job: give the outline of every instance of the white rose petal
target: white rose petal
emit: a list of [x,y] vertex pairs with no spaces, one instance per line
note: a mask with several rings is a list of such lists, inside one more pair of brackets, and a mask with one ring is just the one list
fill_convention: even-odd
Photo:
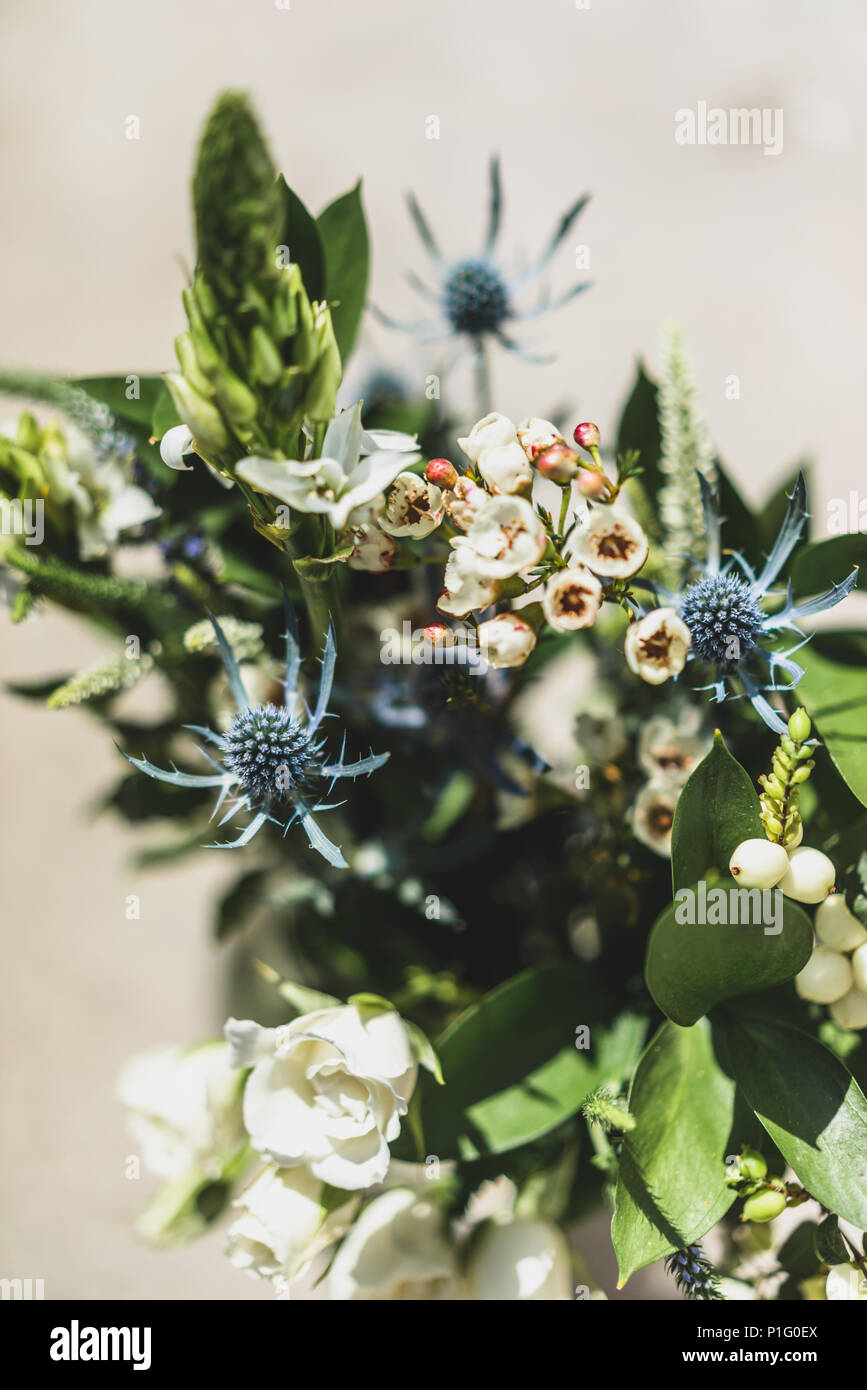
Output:
[[560,1229],[547,1221],[515,1218],[504,1222],[492,1221],[481,1234],[475,1247],[468,1272],[469,1298],[481,1301],[570,1301],[574,1296],[572,1268],[568,1242]]
[[630,515],[613,507],[599,507],[592,510],[584,526],[578,531],[574,546],[574,556],[601,577],[621,579],[631,577],[642,567],[648,555],[648,540],[642,528]]
[[443,1209],[411,1190],[393,1189],[376,1198],[363,1212],[352,1228],[336,1254],[328,1276],[329,1298],[339,1301],[388,1301],[459,1300],[463,1297],[454,1250],[446,1236]]
[[691,641],[689,630],[673,608],[659,608],[631,624],[626,633],[625,652],[627,663],[632,671],[649,684],[657,686],[683,670]]
[[324,1199],[325,1185],[304,1167],[286,1168],[268,1167],[260,1173],[234,1204],[240,1213],[227,1231],[226,1252],[232,1264],[258,1277],[273,1279],[276,1283],[290,1282],[302,1274],[314,1255],[338,1238],[347,1227],[359,1200],[355,1197],[331,1212]]

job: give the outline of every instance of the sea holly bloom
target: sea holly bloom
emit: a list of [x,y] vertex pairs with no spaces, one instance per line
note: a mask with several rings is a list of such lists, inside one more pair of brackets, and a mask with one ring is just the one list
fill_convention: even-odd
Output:
[[353,512],[369,503],[388,488],[399,474],[420,458],[416,438],[394,431],[364,431],[361,421],[362,403],[358,402],[351,408],[341,412],[330,421],[323,440],[321,458],[301,460],[249,457],[241,459],[233,471],[258,491],[268,494],[297,512],[322,514],[328,517],[337,533],[345,531]]
[[495,492],[510,494],[528,490],[532,484],[532,470],[526,453],[519,440],[515,425],[504,415],[492,412],[474,424],[468,436],[458,439],[458,445],[478,470],[487,485]]
[[446,615],[459,618],[465,617],[475,610],[488,607],[497,600],[500,588],[499,581],[482,574],[479,565],[479,557],[466,537],[455,537],[450,541],[451,551],[445,569],[443,590],[436,603],[438,610]]
[[416,1083],[417,1067],[408,1030],[397,1012],[390,1008],[374,1009],[352,1003],[317,1010],[276,1028],[264,1028],[252,1021],[230,1019],[224,1028],[235,1066],[252,1069],[244,1087],[243,1119],[254,1148],[283,1166],[305,1165],[315,1177],[333,1186],[354,1192],[384,1180],[390,1161],[389,1143],[397,1139]]
[[576,533],[573,548],[574,558],[584,564],[599,576],[611,579],[626,579],[636,574],[646,561],[648,553],[648,541],[643,529],[629,514],[614,507],[600,507],[592,510],[586,522]]
[[557,630],[566,632],[593,626],[602,603],[603,591],[600,581],[583,564],[557,571],[545,584],[542,600],[542,609],[549,624]]
[[441,490],[423,478],[411,472],[400,472],[386,495],[382,513],[378,520],[379,527],[390,536],[397,537],[424,538],[433,532],[440,524],[445,514]]
[[221,753],[219,761],[200,749],[214,771],[199,775],[161,769],[146,760],[124,755],[131,764],[152,778],[175,786],[219,789],[215,816],[229,797],[232,804],[219,823],[223,825],[243,809],[253,817],[236,840],[207,847],[235,849],[248,844],[267,821],[280,826],[285,834],[299,820],[312,847],[335,867],[347,867],[342,852],[322,833],[314,814],[334,808],[319,800],[325,783],[325,794],[338,779],[368,775],[386,763],[389,754],[372,755],[352,763],[343,762],[343,747],[338,761],[330,761],[318,732],[328,713],[336,655],[333,629],[329,629],[322,661],[322,670],[315,709],[304,719],[300,718],[298,684],[301,661],[292,612],[286,605],[285,704],[251,704],[236,658],[217,620],[211,619],[225,670],[238,710],[228,730],[222,734],[203,726],[187,726]]
[[[674,606],[691,633],[691,648],[687,660],[698,660],[716,668],[714,683],[702,688],[712,690],[717,703],[725,700],[730,686],[737,680],[763,721],[778,734],[787,734],[787,724],[766,698],[768,693],[795,688],[805,671],[791,656],[809,640],[798,625],[801,620],[834,607],[850,593],[857,580],[857,569],[825,593],[796,605],[789,585],[782,606],[769,615],[763,607],[765,599],[781,597],[770,590],[798,542],[808,516],[804,477],[799,473],[780,531],[758,576],[744,558],[737,553],[723,565],[721,557],[721,522],[716,499],[707,481],[699,475],[707,540],[707,560],[702,564],[693,560],[693,567],[702,571],[701,577],[690,581],[677,595],[647,584],[657,597]],[[782,631],[793,631],[801,640],[787,652],[773,651],[768,644]],[[789,679],[780,684],[780,672]]]
[[517,612],[506,612],[480,624],[477,631],[479,646],[484,660],[493,668],[514,668],[524,664],[536,646],[536,632],[530,623]]
[[388,326],[411,332],[428,341],[444,335],[467,337],[477,348],[490,338],[529,361],[544,361],[525,352],[506,332],[512,322],[525,322],[562,307],[589,286],[589,282],[579,282],[553,302],[544,290],[533,308],[525,311],[515,308],[515,297],[535,279],[541,276],[568,235],[589,200],[589,195],[581,196],[561,218],[543,253],[525,272],[509,280],[493,258],[500,227],[502,206],[499,160],[491,161],[488,230],[481,253],[450,262],[443,255],[427,220],[414,196],[409,194],[408,205],[416,229],[436,268],[438,284],[432,289],[412,273],[407,277],[414,288],[434,305],[436,317],[411,323],[398,323],[377,309],[378,317]]
[[674,608],[661,608],[652,611],[630,625],[625,637],[625,654],[629,667],[648,684],[657,685],[680,673],[685,665],[690,645],[690,630],[678,615]]

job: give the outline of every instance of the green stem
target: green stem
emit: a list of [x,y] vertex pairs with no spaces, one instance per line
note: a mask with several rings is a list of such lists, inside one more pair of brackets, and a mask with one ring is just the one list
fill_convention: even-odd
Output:
[[480,420],[492,411],[492,393],[489,356],[486,341],[482,335],[475,339],[474,362],[474,380],[477,416]]

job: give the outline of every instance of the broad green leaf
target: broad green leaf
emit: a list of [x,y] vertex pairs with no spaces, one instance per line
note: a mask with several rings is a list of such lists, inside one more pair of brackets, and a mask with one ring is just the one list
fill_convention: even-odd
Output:
[[615,1195],[612,1238],[619,1266],[619,1287],[637,1270],[700,1239],[726,1213],[736,1194],[725,1183],[725,1158],[749,1137],[736,1119],[735,1085],[715,1061],[709,1026],[704,1023],[685,1029],[666,1022],[653,1038],[642,1056],[630,1090],[628,1105],[638,1124],[624,1139]]
[[791,1026],[730,1013],[721,1020],[721,1059],[802,1185],[829,1210],[862,1229],[867,1228],[867,1101],[850,1071],[828,1049],[807,1034]]
[[758,797],[749,776],[727,749],[721,734],[717,730],[712,749],[690,776],[678,800],[672,832],[672,877],[674,890],[690,886],[706,877],[709,869],[716,868],[728,878],[728,866],[732,853],[744,839],[764,836],[760,817]]
[[330,204],[316,220],[325,258],[325,296],[332,307],[332,316],[336,338],[344,364],[350,356],[358,331],[366,297],[369,268],[369,242],[359,183],[351,190]]
[[639,360],[636,379],[621,416],[617,434],[615,452],[621,454],[634,449],[639,451],[642,474],[628,486],[639,489],[643,504],[640,508],[642,523],[656,539],[661,539],[661,530],[654,502],[662,481],[659,466],[661,448],[658,415],[658,388],[646,372],[643,361]]
[[862,804],[867,805],[867,680],[867,633],[856,631],[815,633],[799,658],[805,668],[805,674],[798,686],[798,698],[803,701],[831,758],[844,780]]
[[149,430],[157,400],[161,392],[165,390],[161,377],[129,373],[125,375],[73,379],[70,384],[83,390],[94,399],[105,404],[117,420],[130,422]]
[[824,1263],[830,1265],[848,1262],[850,1256],[839,1230],[838,1220],[836,1216],[830,1214],[815,1228],[814,1239],[815,1253],[818,1259]]
[[284,233],[291,261],[299,266],[307,295],[311,301],[323,299],[325,292],[325,273],[323,248],[315,219],[281,174],[277,180],[284,203]]
[[163,384],[155,402],[151,420],[151,429],[155,438],[161,439],[168,430],[177,426],[182,422],[167,387]]
[[[661,1011],[676,1024],[688,1027],[725,1000],[776,986],[794,977],[810,958],[813,938],[811,922],[801,907],[778,892],[741,889],[729,876],[719,885],[679,890],[679,899],[668,906],[657,920],[650,935],[645,968],[646,984]],[[701,921],[701,916],[713,917],[718,910],[727,920],[718,923]],[[685,918],[688,908],[699,920],[691,926]]]
[[[588,1094],[602,1084],[621,1085],[637,1059],[644,1036],[645,1022],[632,1014],[609,1028],[595,1022],[597,1007],[584,982],[584,972],[570,962],[557,962],[529,970],[499,986],[457,1019],[436,1044],[446,1085],[439,1087],[422,1078],[422,1118],[427,1152],[446,1158],[470,1159],[511,1150],[539,1137],[575,1114]],[[585,1025],[589,1031],[589,1048],[585,1051],[575,1044],[585,1039],[575,1031]]]
[[[799,599],[805,599],[825,592],[846,579],[854,568],[867,566],[867,534],[854,533],[836,536],[826,540],[801,547],[796,551],[791,570],[791,578],[794,596]],[[859,575],[858,583],[863,584],[863,577]]]
[[756,520],[721,461],[716,459],[717,491],[720,514],[723,519],[722,540],[725,550],[736,550],[745,554],[748,559],[758,560],[761,546],[760,531]]
[[815,1245],[819,1228],[816,1222],[808,1219],[803,1221],[792,1231],[779,1250],[778,1263],[788,1273],[791,1278],[797,1281],[806,1279],[816,1272],[818,1261]]

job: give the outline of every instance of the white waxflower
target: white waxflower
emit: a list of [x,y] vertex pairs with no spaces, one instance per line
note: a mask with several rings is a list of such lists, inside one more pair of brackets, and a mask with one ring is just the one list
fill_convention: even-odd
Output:
[[867,1028],[867,994],[856,986],[841,998],[833,1002],[830,1007],[830,1013],[833,1020],[841,1027],[848,1030],[859,1030]]
[[850,911],[846,903],[844,895],[835,893],[828,896],[817,908],[814,922],[816,934],[822,943],[837,951],[852,951],[867,943],[867,930]]
[[830,1301],[867,1301],[867,1278],[862,1271],[853,1264],[844,1263],[830,1267],[827,1277],[825,1288],[826,1299]]
[[506,1221],[493,1220],[482,1230],[474,1247],[467,1274],[470,1299],[480,1301],[569,1301],[574,1297],[572,1264],[568,1242],[561,1229],[547,1221],[517,1217]]
[[639,763],[652,779],[665,776],[684,783],[708,750],[707,742],[695,733],[686,731],[665,716],[657,716],[644,724],[639,737],[637,754]]
[[481,623],[476,631],[482,657],[492,668],[514,668],[524,664],[536,646],[537,637],[532,625],[517,612],[508,612]]
[[226,1043],[218,1041],[191,1048],[165,1047],[132,1057],[123,1069],[117,1083],[117,1096],[125,1108],[128,1128],[139,1149],[143,1168],[161,1178],[175,1180],[197,1169],[205,1176],[219,1177],[224,1163],[245,1142],[241,1113],[241,1079],[233,1066]]
[[189,428],[182,424],[169,429],[162,437],[160,443],[160,453],[162,461],[175,471],[191,471],[195,465],[185,462],[185,456],[194,452],[194,440]]
[[259,1173],[234,1204],[239,1213],[227,1231],[226,1253],[232,1264],[258,1277],[272,1279],[278,1287],[290,1283],[301,1275],[315,1255],[337,1240],[348,1227],[357,1208],[359,1198],[340,1195],[335,1208],[324,1183],[303,1167],[268,1167]]
[[444,490],[443,495],[445,509],[454,525],[465,532],[492,498],[485,489],[463,475],[457,479],[453,489]]
[[532,483],[532,470],[519,440],[515,426],[506,416],[498,413],[491,413],[475,424],[467,437],[458,439],[459,447],[476,466],[483,479],[493,491],[508,494],[528,489]]
[[384,506],[384,498],[380,496],[369,503],[354,510],[349,519],[349,532],[353,541],[353,550],[348,559],[348,565],[352,569],[374,573],[384,573],[390,568],[397,549],[396,541],[381,528],[380,523]]
[[628,513],[611,506],[594,508],[582,528],[578,530],[573,548],[574,557],[604,578],[623,579],[631,577],[642,567],[648,555],[648,541],[643,529]]
[[556,443],[564,443],[562,433],[548,420],[532,417],[524,420],[517,426],[517,438],[527,457],[531,462],[536,456]]
[[466,540],[476,553],[479,573],[491,579],[502,579],[510,577],[538,563],[541,559],[547,544],[547,534],[543,523],[529,502],[520,497],[498,496],[490,499],[471,524],[466,533]]
[[800,844],[788,855],[788,868],[778,885],[785,896],[804,903],[819,903],[833,891],[835,885],[836,871],[832,862],[823,852]]
[[632,671],[652,686],[660,684],[683,671],[691,640],[689,630],[673,608],[658,608],[630,625],[625,636],[625,652],[627,663]]
[[635,837],[661,857],[669,857],[671,852],[671,838],[675,811],[682,784],[678,779],[662,777],[649,782],[639,791],[632,808],[632,826]]
[[352,512],[372,501],[386,490],[399,474],[420,457],[415,439],[402,433],[388,431],[364,432],[361,423],[361,402],[341,412],[330,422],[323,441],[321,458],[306,461],[249,457],[239,460],[235,473],[257,490],[272,496],[296,511],[325,514],[339,534],[347,527]]
[[465,537],[455,537],[450,541],[451,551],[445,568],[443,592],[438,599],[436,606],[440,612],[458,618],[469,616],[472,611],[490,606],[497,598],[500,587],[499,581],[482,574],[479,567],[479,557]]
[[395,1188],[375,1198],[353,1225],[334,1258],[328,1277],[328,1293],[332,1301],[457,1301],[464,1297],[454,1250],[446,1232],[443,1209],[416,1192],[405,1188]]
[[254,1147],[283,1167],[306,1164],[315,1176],[336,1187],[354,1191],[383,1180],[390,1161],[388,1143],[396,1139],[416,1081],[417,1067],[404,1023],[394,1010],[370,1011],[349,1003],[316,1011],[276,1028],[266,1029],[251,1021],[228,1020],[225,1032],[237,1067],[253,1067],[244,1089],[244,1122]]
[[595,621],[602,603],[603,592],[601,584],[593,573],[583,565],[577,565],[557,572],[545,583],[541,607],[547,620],[557,631],[571,631],[592,626]]
[[406,470],[398,475],[385,498],[384,508],[379,520],[380,528],[391,536],[422,538],[432,533],[441,524],[444,514],[443,496],[440,489],[422,477]]
[[813,951],[809,961],[795,977],[796,992],[804,999],[815,1002],[829,1004],[837,1001],[849,992],[853,983],[853,971],[847,956],[823,946],[816,946]]

